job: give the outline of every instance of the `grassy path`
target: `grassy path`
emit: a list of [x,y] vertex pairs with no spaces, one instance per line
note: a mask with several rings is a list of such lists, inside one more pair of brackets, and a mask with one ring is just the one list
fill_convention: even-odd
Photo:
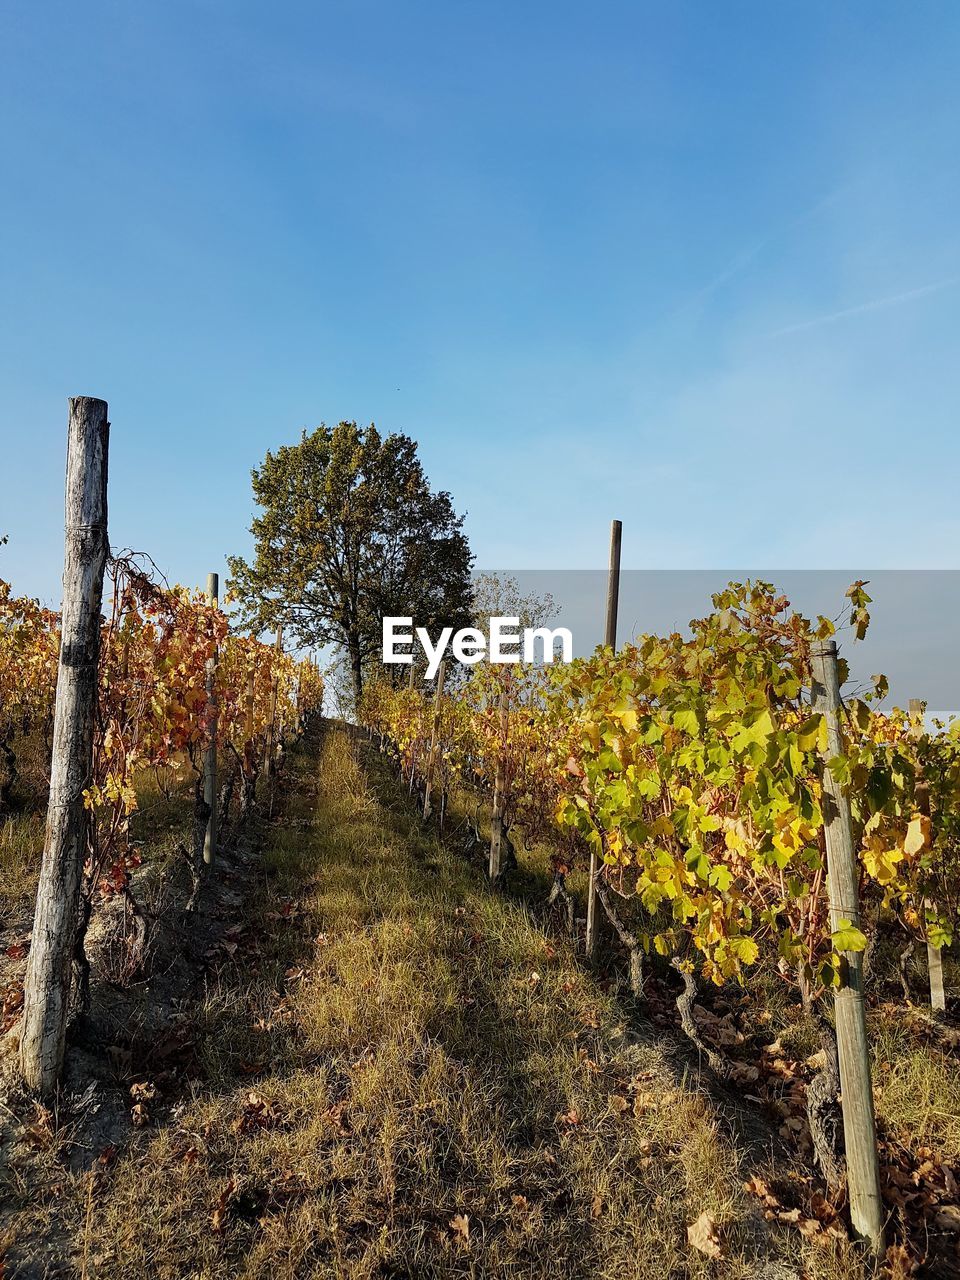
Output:
[[[76,1239],[77,1271],[92,1277],[384,1277],[579,1277],[648,1280],[708,1276],[773,1280],[860,1276],[853,1264],[768,1227],[741,1188],[747,1174],[710,1102],[683,1085],[660,1045],[626,1045],[617,1007],[561,941],[547,936],[520,904],[489,893],[478,872],[423,833],[385,767],[346,730],[334,725],[293,753],[283,815],[266,830],[263,884],[246,944],[227,960],[202,1007],[191,1011],[195,1058],[192,1093],[158,1123],[147,1122],[139,1139],[111,1163],[72,1178],[60,1202]],[[688,1244],[687,1228],[705,1210],[721,1224],[722,1259],[711,1258]]]

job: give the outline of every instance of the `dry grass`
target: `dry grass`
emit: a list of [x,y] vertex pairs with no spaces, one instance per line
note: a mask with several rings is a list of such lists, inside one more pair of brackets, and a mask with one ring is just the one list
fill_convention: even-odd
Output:
[[942,1159],[956,1165],[960,1160],[960,1073],[955,1056],[950,1056],[918,1038],[917,1032],[903,1021],[888,1016],[871,1019],[874,1053],[878,1119],[893,1133],[899,1135],[907,1147],[932,1147]]
[[26,904],[35,892],[44,835],[44,819],[38,813],[18,813],[0,818],[0,923],[15,909]]
[[[862,1274],[855,1261],[804,1246],[792,1235],[771,1233],[741,1189],[746,1171],[710,1101],[676,1079],[661,1045],[622,1047],[619,1008],[560,941],[548,938],[523,906],[489,893],[476,872],[422,833],[398,790],[374,792],[358,764],[352,738],[337,729],[326,734],[319,768],[308,750],[293,758],[294,779],[283,820],[269,830],[259,956],[228,973],[199,1014],[196,1032],[203,1073],[192,1101],[98,1175],[93,1197],[87,1175],[63,1181],[59,1204],[90,1277],[339,1277],[523,1277],[796,1279],[853,1280]],[[688,1246],[685,1228],[705,1209],[722,1224],[725,1259],[712,1261]]]

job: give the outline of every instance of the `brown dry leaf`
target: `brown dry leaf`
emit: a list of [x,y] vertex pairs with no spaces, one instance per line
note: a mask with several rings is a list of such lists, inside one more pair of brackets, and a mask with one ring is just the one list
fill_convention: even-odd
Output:
[[213,1233],[220,1235],[225,1230],[228,1206],[236,1191],[237,1185],[236,1179],[231,1177],[226,1184],[219,1198],[211,1217]]
[[746,1084],[753,1083],[759,1079],[759,1070],[757,1067],[747,1063],[736,1061],[732,1061],[729,1070],[731,1079],[734,1083],[741,1084]]
[[578,1125],[581,1119],[579,1113],[575,1108],[572,1108],[566,1113],[557,1116],[557,1122],[573,1126]]
[[511,1199],[513,1207],[522,1211],[529,1208],[529,1202],[526,1196],[519,1194],[514,1194]]
[[763,1202],[765,1208],[768,1212],[767,1216],[772,1216],[772,1213],[782,1207],[779,1200],[771,1191],[767,1183],[759,1177],[755,1175],[743,1183],[744,1188],[748,1193],[757,1197]]
[[708,1257],[720,1259],[723,1255],[717,1224],[711,1214],[707,1211],[703,1211],[694,1223],[687,1226],[687,1238],[690,1245]]
[[621,1114],[629,1109],[629,1103],[627,1099],[621,1095],[611,1094],[608,1100],[611,1111],[616,1114]]
[[470,1220],[469,1215],[463,1214],[457,1214],[449,1221],[449,1226],[454,1236],[461,1245],[468,1246],[470,1234]]
[[593,1198],[591,1208],[591,1215],[593,1219],[599,1219],[602,1215],[604,1204],[602,1196],[598,1193]]
[[279,1122],[279,1116],[273,1104],[251,1089],[245,1099],[241,1113],[231,1125],[232,1131],[238,1134],[247,1133],[257,1129],[269,1129],[275,1127]]
[[332,1126],[337,1136],[349,1136],[352,1131],[344,1119],[344,1114],[347,1109],[346,1101],[341,1101],[324,1112],[321,1118]]
[[918,1267],[906,1246],[898,1243],[887,1247],[885,1258],[885,1270],[892,1280],[906,1280],[917,1273]]
[[0,1033],[4,1033],[12,1027],[18,1019],[23,1005],[24,994],[22,982],[14,982],[7,985],[0,994]]
[[148,1110],[145,1104],[141,1103],[136,1103],[131,1109],[131,1122],[136,1127],[144,1127],[149,1124],[151,1118]]

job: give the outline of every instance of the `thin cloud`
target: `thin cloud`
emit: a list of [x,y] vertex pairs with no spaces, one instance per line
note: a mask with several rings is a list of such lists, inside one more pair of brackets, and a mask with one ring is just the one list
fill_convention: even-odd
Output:
[[776,329],[770,333],[769,337],[778,337],[833,323],[846,318],[902,304],[941,291],[958,283],[960,277],[954,276],[939,282],[897,294],[876,299],[801,322]]
[[680,313],[704,301],[720,288],[743,272],[770,245],[787,236],[831,206],[853,189],[856,183],[846,183],[819,199],[811,206],[765,234],[752,245],[743,249],[711,280],[680,303],[675,310]]

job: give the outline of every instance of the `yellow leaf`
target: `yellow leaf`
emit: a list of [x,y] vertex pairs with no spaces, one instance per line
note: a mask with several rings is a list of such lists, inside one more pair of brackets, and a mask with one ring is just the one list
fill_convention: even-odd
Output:
[[912,856],[924,848],[927,842],[928,830],[924,829],[924,822],[929,830],[929,819],[924,820],[921,816],[916,816],[910,821],[903,843],[904,853],[908,856]]

